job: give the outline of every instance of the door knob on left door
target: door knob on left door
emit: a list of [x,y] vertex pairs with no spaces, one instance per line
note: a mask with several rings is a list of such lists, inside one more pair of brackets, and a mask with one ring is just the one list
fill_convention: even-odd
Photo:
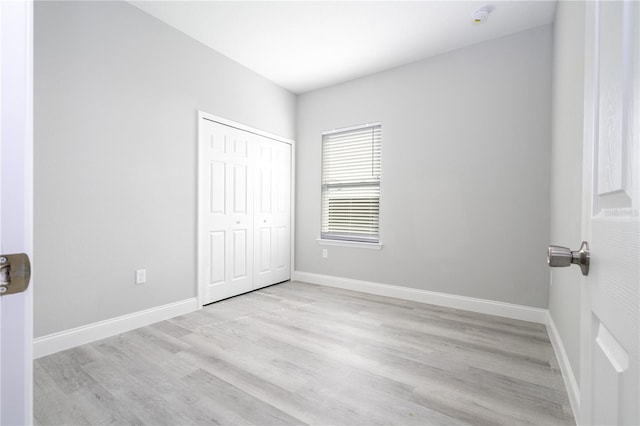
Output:
[[575,264],[580,266],[583,275],[587,276],[589,271],[590,257],[588,242],[583,241],[579,250],[577,251],[572,251],[566,247],[551,245],[548,248],[547,264],[551,267],[566,267]]

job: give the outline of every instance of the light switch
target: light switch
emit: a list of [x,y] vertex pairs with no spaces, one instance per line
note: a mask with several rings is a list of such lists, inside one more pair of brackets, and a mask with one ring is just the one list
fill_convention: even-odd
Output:
[[144,269],[139,269],[141,270],[136,270],[136,284],[142,284],[146,283],[146,270]]

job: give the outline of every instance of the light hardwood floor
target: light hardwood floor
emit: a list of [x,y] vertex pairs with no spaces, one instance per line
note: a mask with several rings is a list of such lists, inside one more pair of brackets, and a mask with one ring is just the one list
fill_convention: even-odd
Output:
[[34,364],[35,422],[40,425],[66,424],[169,425],[301,424],[330,425],[457,425],[574,424],[562,378],[545,329],[542,325],[296,282],[288,282],[207,306],[199,311],[39,359]]

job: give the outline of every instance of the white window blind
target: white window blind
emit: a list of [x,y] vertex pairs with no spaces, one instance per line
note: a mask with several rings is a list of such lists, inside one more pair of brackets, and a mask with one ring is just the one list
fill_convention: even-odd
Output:
[[322,147],[322,221],[321,238],[348,241],[379,242],[380,175],[381,167],[381,124],[376,124],[334,131],[323,134]]

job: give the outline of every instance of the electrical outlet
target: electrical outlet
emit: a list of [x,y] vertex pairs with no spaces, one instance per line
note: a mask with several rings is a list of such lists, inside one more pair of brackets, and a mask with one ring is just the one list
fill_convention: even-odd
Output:
[[322,258],[328,258],[328,249],[323,249],[322,252]]
[[138,284],[142,284],[146,283],[146,269],[139,269],[141,270],[136,270],[135,279],[135,283]]

